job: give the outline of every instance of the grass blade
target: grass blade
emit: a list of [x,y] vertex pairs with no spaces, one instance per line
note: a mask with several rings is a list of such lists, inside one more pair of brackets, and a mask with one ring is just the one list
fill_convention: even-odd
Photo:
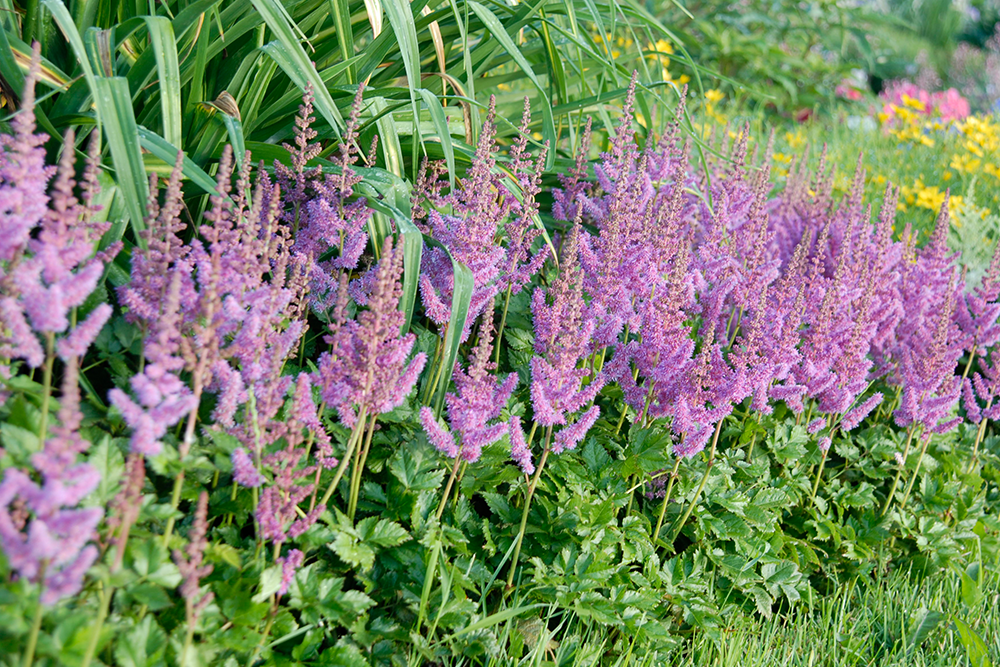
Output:
[[163,135],[166,140],[176,146],[182,145],[181,84],[176,43],[173,28],[169,20],[163,17],[144,16],[149,32],[156,60],[159,77],[160,98],[162,113]]

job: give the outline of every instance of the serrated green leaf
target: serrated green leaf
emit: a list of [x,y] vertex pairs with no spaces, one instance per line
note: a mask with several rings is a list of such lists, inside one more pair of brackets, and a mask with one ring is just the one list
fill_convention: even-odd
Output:
[[263,603],[269,600],[273,594],[277,593],[281,586],[282,578],[282,569],[279,565],[274,565],[262,571],[259,579],[257,592],[251,600],[255,603]]
[[358,542],[358,538],[345,531],[339,531],[335,539],[327,546],[332,550],[346,563],[355,567],[359,567],[366,572],[374,566],[375,551],[371,547]]
[[122,667],[150,667],[161,664],[167,644],[167,635],[154,619],[152,615],[147,615],[121,637],[115,644],[114,654],[118,664]]
[[361,531],[359,525],[359,531],[365,543],[384,548],[394,547],[411,539],[409,533],[398,523],[387,519],[383,519],[373,523],[367,531]]

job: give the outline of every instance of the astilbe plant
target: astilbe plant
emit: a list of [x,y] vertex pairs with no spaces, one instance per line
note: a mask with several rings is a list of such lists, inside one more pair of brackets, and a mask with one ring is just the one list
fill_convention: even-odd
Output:
[[325,404],[337,410],[342,423],[353,430],[334,477],[320,503],[327,504],[350,463],[354,459],[349,500],[349,515],[353,517],[361,477],[378,416],[401,405],[414,386],[426,362],[426,355],[420,352],[409,359],[416,339],[413,333],[400,334],[405,317],[399,309],[402,288],[400,282],[403,266],[403,247],[388,237],[383,246],[380,260],[375,267],[366,309],[360,312],[355,319],[346,319],[347,298],[345,281],[341,281],[340,292],[326,339],[331,349],[320,356],[315,380]]
[[[534,467],[534,473],[527,487],[519,533],[513,555],[507,585],[512,586],[532,499],[549,454],[575,449],[599,417],[600,409],[592,403],[606,380],[602,373],[595,374],[580,365],[592,352],[591,339],[596,326],[584,298],[582,270],[580,264],[581,227],[578,219],[564,243],[558,275],[548,289],[537,287],[533,295],[532,306],[535,333],[534,354],[531,360],[531,393],[533,412],[533,425],[526,441],[518,419],[512,421],[510,438],[513,456],[526,474]],[[537,467],[533,466],[530,452],[535,433],[540,425],[543,430],[543,446]]]
[[461,462],[475,463],[480,458],[483,448],[500,440],[511,429],[508,424],[497,421],[510,398],[517,384],[517,373],[510,373],[502,380],[491,373],[497,365],[490,361],[492,349],[492,311],[487,311],[483,316],[479,331],[479,337],[465,370],[457,363],[452,377],[457,391],[447,393],[445,400],[450,430],[444,429],[436,418],[432,408],[425,406],[420,409],[420,421],[431,443],[441,452],[455,461],[438,510],[438,519],[442,514]]
[[[466,339],[474,322],[490,305],[501,290],[505,291],[505,309],[511,294],[517,294],[527,283],[545,260],[545,249],[534,254],[530,248],[539,234],[533,227],[537,206],[535,199],[539,191],[540,171],[547,147],[532,159],[527,150],[528,125],[530,118],[527,102],[519,134],[510,151],[510,164],[514,185],[523,194],[520,201],[513,196],[497,168],[495,139],[496,135],[495,100],[491,97],[489,111],[482,127],[471,166],[452,191],[445,193],[439,165],[424,163],[414,191],[414,220],[425,232],[445,246],[425,248],[421,267],[420,293],[428,317],[441,329],[449,322],[454,285],[451,262],[452,257],[469,268],[473,277],[472,295],[461,338]],[[496,242],[504,232],[508,238],[506,247]]]
[[318,133],[311,127],[315,120],[312,104],[314,100],[311,85],[307,86],[295,125],[295,146],[285,144],[292,157],[292,168],[275,161],[275,177],[282,193],[282,221],[291,228],[295,252],[301,255],[306,263],[310,284],[310,302],[316,312],[325,315],[334,306],[340,275],[356,270],[368,241],[367,226],[373,214],[364,199],[356,198],[354,190],[363,178],[353,169],[360,157],[368,163],[373,162],[376,144],[372,145],[368,156],[362,155],[357,145],[364,86],[359,84],[336,157],[332,161],[338,173],[324,174],[321,167],[308,168],[307,163],[320,155],[321,146],[313,141]]

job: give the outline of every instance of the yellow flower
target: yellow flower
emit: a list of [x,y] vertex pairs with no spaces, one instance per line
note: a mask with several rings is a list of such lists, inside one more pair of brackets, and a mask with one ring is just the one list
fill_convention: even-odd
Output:
[[805,144],[805,139],[800,130],[797,130],[793,133],[788,131],[785,135],[785,140],[791,149],[795,149],[800,147]]
[[904,94],[902,97],[903,104],[908,107],[912,108],[918,111],[922,112],[926,109],[924,103],[917,99],[909,97],[910,96]]
[[710,102],[715,103],[719,102],[724,98],[724,94],[720,90],[716,89],[712,89],[705,92],[705,97]]

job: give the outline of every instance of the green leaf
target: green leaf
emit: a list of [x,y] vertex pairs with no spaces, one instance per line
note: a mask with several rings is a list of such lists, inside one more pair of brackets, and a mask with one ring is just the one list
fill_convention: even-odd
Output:
[[456,170],[454,148],[447,120],[440,102],[436,96],[428,90],[422,88],[418,91],[427,106],[442,146],[447,168],[450,186],[454,188]]
[[91,450],[88,461],[101,475],[101,480],[96,492],[101,505],[106,505],[118,491],[118,486],[125,469],[124,457],[118,447],[112,444],[112,438],[105,433],[98,443]]
[[148,28],[157,65],[164,139],[176,146],[182,145],[181,84],[175,36],[171,22],[165,17],[147,15],[144,19]]
[[970,626],[964,621],[957,617],[953,617],[952,620],[959,634],[960,641],[965,648],[970,667],[992,667],[992,663],[989,655],[989,650],[986,644],[980,635]]
[[474,288],[474,280],[470,269],[453,257],[446,247],[430,237],[425,237],[425,243],[438,247],[446,253],[451,261],[454,278],[450,317],[444,336],[444,352],[438,385],[436,390],[435,413],[439,418],[443,408],[445,395],[448,388],[457,358]]
[[243,160],[246,158],[246,150],[243,129],[240,120],[226,113],[220,111],[219,114],[228,132],[235,160],[237,170],[243,167]]
[[[69,43],[76,57],[76,61],[82,70],[92,93],[96,95],[96,79],[84,43],[73,19],[62,0],[42,0],[42,3],[51,14],[57,25]],[[98,113],[102,110],[98,106]]]
[[312,84],[316,108],[339,136],[345,125],[343,119],[332,98],[311,60],[306,54],[293,31],[292,26],[284,9],[276,0],[251,0],[252,4],[277,38],[276,42],[265,45],[264,49],[300,89],[304,89],[307,82]]
[[[137,242],[144,248],[146,243],[143,237],[145,208],[148,197],[148,185],[127,79],[120,77],[98,77],[96,81],[95,100],[116,171],[115,178],[119,190],[124,197],[126,207]],[[120,239],[124,232],[123,226],[118,225],[112,239]]]
[[918,618],[912,626],[907,639],[907,649],[911,653],[918,648],[941,623],[945,618],[944,614],[934,611],[925,610]]
[[167,635],[156,622],[151,614],[148,614],[116,642],[114,651],[117,664],[123,667],[150,667],[162,663],[167,643]]
[[277,593],[281,586],[282,576],[282,569],[279,565],[274,565],[263,570],[260,576],[257,593],[252,597],[252,602],[258,603],[262,603],[270,599],[273,594]]
[[982,601],[984,597],[982,589],[983,577],[982,568],[978,562],[973,562],[962,572],[961,579],[961,592],[962,600],[969,609],[976,608]]
[[346,531],[339,531],[334,541],[327,545],[346,563],[355,567],[359,567],[364,571],[370,570],[374,564],[375,553],[372,548],[359,542],[356,536]]
[[385,519],[375,521],[378,517],[369,517],[360,522],[357,528],[363,542],[382,548],[394,547],[411,539],[410,535],[399,523]]
[[549,169],[554,165],[555,149],[557,138],[553,118],[553,114],[548,89],[543,87],[520,48],[516,46],[500,20],[486,7],[473,0],[469,0],[468,4],[484,24],[489,35],[498,40],[503,47],[533,84],[539,92],[542,106],[543,124],[543,135],[553,149],[548,151],[546,159],[546,168]]
[[29,457],[41,448],[37,433],[6,421],[0,424],[0,444],[17,459],[27,461]]
[[[176,161],[178,150],[174,145],[144,127],[138,126],[137,131],[141,147],[165,162],[172,165]],[[182,174],[206,193],[214,193],[216,189],[216,181],[189,158],[185,155],[182,166]]]

